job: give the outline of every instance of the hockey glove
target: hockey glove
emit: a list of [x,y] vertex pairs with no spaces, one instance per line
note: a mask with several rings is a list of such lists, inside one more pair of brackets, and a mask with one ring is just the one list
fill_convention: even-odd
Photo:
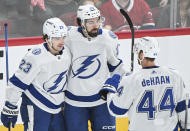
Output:
[[99,91],[99,94],[103,100],[107,100],[107,95],[109,92],[112,93],[116,93],[117,91],[118,86],[120,82],[120,75],[116,74],[114,75],[110,78],[108,78],[104,84],[103,88]]
[[4,126],[8,128],[11,122],[13,129],[16,123],[19,111],[18,110],[17,106],[13,105],[7,101],[5,102],[5,106],[4,106],[2,111],[1,114],[1,120]]

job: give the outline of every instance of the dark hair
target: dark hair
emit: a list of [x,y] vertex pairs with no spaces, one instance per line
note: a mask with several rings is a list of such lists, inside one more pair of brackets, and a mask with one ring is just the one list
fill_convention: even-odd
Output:
[[155,61],[155,58],[144,57],[146,58],[144,59],[148,59],[147,60],[152,62]]
[[81,26],[81,19],[79,18],[77,18],[77,25],[80,26]]
[[49,37],[48,36],[46,33],[45,36],[44,34],[42,39],[45,41],[47,41],[45,40]]

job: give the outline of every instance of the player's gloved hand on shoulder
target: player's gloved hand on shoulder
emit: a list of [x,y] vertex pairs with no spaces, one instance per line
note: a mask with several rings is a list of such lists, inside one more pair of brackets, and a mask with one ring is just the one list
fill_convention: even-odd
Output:
[[107,95],[109,92],[112,93],[116,93],[117,91],[118,86],[120,82],[120,75],[116,74],[115,74],[110,78],[108,78],[104,84],[103,88],[99,91],[99,94],[103,100],[107,100]]
[[8,128],[11,122],[13,129],[16,123],[19,111],[17,106],[16,106],[12,104],[7,101],[5,102],[5,106],[4,106],[2,111],[1,114],[1,120],[4,126]]

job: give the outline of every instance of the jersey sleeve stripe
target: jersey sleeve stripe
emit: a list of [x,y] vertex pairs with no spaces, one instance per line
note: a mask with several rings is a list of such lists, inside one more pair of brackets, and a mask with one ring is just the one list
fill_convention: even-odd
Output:
[[[186,108],[185,100],[184,100],[180,102],[179,101],[176,107],[176,112],[179,112],[177,113],[184,111]],[[190,105],[189,103],[188,108],[190,108]],[[189,102],[190,103],[190,99]]]
[[88,102],[93,102],[101,99],[99,95],[100,94],[96,94],[89,96],[77,96],[68,91],[65,91],[65,96],[70,99],[75,101]]
[[39,101],[49,108],[53,109],[57,109],[61,107],[63,104],[64,103],[62,103],[58,105],[56,105],[43,96],[40,92],[37,91],[35,87],[31,84],[29,88],[28,89],[28,90],[33,97],[34,97]]
[[123,114],[127,113],[128,109],[124,109],[116,106],[117,105],[114,105],[113,101],[111,101],[109,107],[112,112],[117,115],[125,115]]
[[25,90],[30,86],[22,82],[19,78],[15,76],[15,73],[9,80],[11,83],[17,87],[18,87],[23,90]]
[[113,72],[122,62],[121,58],[120,61],[116,66],[114,66],[112,65],[108,63],[109,64],[107,64],[110,72]]

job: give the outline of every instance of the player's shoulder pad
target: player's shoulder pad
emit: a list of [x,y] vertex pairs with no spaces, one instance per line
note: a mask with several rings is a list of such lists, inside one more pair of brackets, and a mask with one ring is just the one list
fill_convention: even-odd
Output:
[[42,48],[43,44],[38,44],[40,45],[37,45],[31,49],[30,49],[26,55],[28,57],[33,57],[38,56],[42,54],[43,54],[43,52]]
[[180,74],[179,71],[173,68],[169,67],[168,69],[175,74],[179,75]]
[[175,69],[171,67],[163,66],[162,65],[162,69],[164,69],[164,70],[169,72],[170,74],[181,77],[181,76],[178,70]]
[[[67,32],[68,32],[67,36],[69,37],[72,36],[73,38],[73,34],[74,36],[77,31],[78,33],[78,27],[74,26],[68,26]],[[66,36],[66,38],[67,38],[67,37]]]
[[109,36],[114,39],[118,38],[116,34],[111,31],[108,31]]
[[170,70],[175,71],[176,71],[176,69],[169,67]]
[[163,66],[161,66],[159,67],[165,70],[167,70],[171,72],[178,72],[175,68],[171,67]]
[[45,56],[44,52],[45,54],[43,47],[42,49],[43,45],[44,44],[40,44],[38,45],[37,45],[34,47],[29,51],[27,53],[24,57],[23,59],[24,59],[33,64],[40,65],[42,61],[40,60],[44,59],[44,54]]

